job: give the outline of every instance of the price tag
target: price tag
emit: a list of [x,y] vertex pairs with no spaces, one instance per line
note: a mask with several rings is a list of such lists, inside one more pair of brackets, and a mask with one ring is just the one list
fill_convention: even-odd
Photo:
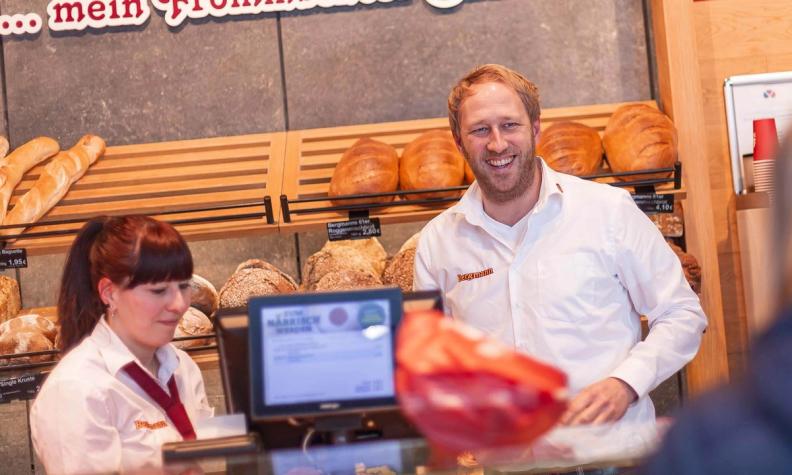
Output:
[[35,373],[7,379],[0,379],[0,403],[7,403],[13,400],[30,400],[35,399],[48,373]]
[[669,213],[674,213],[674,194],[633,194],[633,199],[637,206],[646,214]]
[[21,268],[27,268],[28,266],[26,249],[22,248],[17,248],[15,249],[0,249],[0,270],[4,269]]
[[381,227],[379,218],[357,218],[344,221],[327,223],[327,228],[328,240],[333,241],[355,239],[365,239],[371,237],[381,236]]

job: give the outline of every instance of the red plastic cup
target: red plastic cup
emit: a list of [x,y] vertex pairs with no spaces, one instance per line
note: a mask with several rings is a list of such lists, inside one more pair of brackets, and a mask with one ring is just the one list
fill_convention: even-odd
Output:
[[774,160],[778,146],[778,137],[774,118],[766,118],[762,119],[757,119],[753,121],[754,140],[754,150],[753,161]]

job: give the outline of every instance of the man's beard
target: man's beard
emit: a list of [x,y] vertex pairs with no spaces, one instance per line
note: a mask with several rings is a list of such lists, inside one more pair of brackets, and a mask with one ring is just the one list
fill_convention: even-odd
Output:
[[[478,185],[481,189],[483,194],[487,199],[499,204],[504,204],[514,200],[526,193],[535,179],[536,171],[538,167],[535,158],[535,147],[532,146],[529,154],[522,153],[517,155],[512,165],[518,167],[518,174],[516,182],[508,189],[499,189],[496,182],[486,169],[488,166],[483,159],[472,159],[466,150],[464,150],[464,156],[474,173]],[[507,152],[500,155],[512,155]]]

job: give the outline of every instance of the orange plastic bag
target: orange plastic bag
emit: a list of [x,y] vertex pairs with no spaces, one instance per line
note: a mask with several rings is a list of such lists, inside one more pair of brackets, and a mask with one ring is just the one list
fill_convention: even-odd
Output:
[[551,428],[558,420],[566,408],[566,375],[559,370],[531,359],[461,323],[447,318],[437,310],[406,313],[397,336],[397,392],[402,411],[435,447],[452,452],[508,447],[527,444]]

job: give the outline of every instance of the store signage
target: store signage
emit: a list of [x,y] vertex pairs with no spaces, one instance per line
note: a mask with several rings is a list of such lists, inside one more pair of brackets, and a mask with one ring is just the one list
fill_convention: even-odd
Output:
[[360,217],[344,221],[327,223],[327,229],[328,239],[332,241],[358,239],[363,239],[381,236],[381,227],[379,218]]
[[[200,19],[208,17],[219,18],[230,16],[279,12],[348,6],[360,4],[389,3],[407,0],[51,0],[47,6],[48,28],[53,31],[80,31],[87,28],[98,29],[143,25],[151,16],[151,7],[162,13],[165,21],[170,27],[177,27],[187,19]],[[35,13],[0,15],[0,36],[35,34],[41,31],[43,24],[42,17]],[[465,0],[425,0],[428,4],[436,8],[448,9],[460,5]]]
[[637,194],[633,195],[633,199],[638,207],[646,214],[669,213],[674,213],[674,194],[649,194]]
[[0,270],[14,268],[27,268],[28,265],[26,249],[22,248],[17,248],[13,249],[0,249]]
[[5,379],[0,379],[0,403],[7,403],[13,400],[34,400],[48,374],[46,373],[36,373]]

